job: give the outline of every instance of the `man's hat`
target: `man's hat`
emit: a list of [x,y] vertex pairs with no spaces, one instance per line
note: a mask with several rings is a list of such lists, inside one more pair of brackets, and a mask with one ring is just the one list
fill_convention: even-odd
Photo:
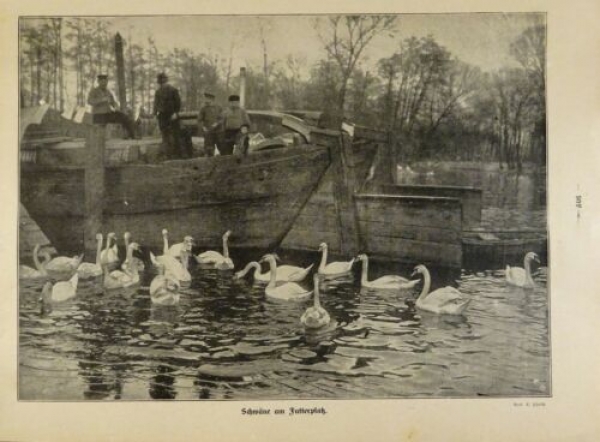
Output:
[[215,97],[214,93],[213,93],[209,91],[208,91],[204,93],[204,97],[209,98],[215,98]]
[[168,76],[163,72],[162,72],[157,75],[157,79],[158,81],[167,80],[168,78]]
[[236,102],[240,101],[240,96],[238,95],[230,95],[228,99],[229,102]]
[[103,79],[108,79],[108,75],[103,73],[102,74],[98,74],[97,77],[98,80]]

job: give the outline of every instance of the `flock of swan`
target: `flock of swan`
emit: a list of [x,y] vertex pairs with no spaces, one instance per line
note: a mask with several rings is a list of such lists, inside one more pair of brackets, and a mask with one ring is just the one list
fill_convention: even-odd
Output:
[[[302,315],[301,322],[306,329],[316,329],[327,326],[332,319],[320,303],[319,282],[345,277],[351,274],[355,262],[361,262],[361,287],[373,290],[388,290],[399,291],[412,289],[423,279],[422,289],[415,303],[417,309],[440,315],[462,315],[471,301],[455,288],[447,286],[430,292],[431,278],[429,271],[424,265],[416,265],[411,277],[420,277],[412,280],[396,275],[386,275],[370,281],[368,277],[369,262],[367,254],[361,254],[351,260],[328,262],[328,245],[322,242],[319,247],[321,258],[310,288],[306,288],[299,283],[305,280],[315,265],[304,267],[290,265],[277,265],[279,258],[275,253],[265,254],[260,260],[248,263],[243,270],[234,273],[233,278],[237,280],[244,278],[253,270],[252,276],[256,284],[265,284],[265,297],[280,301],[306,301],[313,297],[313,304]],[[106,291],[138,287],[140,283],[140,274],[145,268],[144,262],[132,254],[141,249],[138,243],[131,241],[131,233],[125,232],[123,236],[126,253],[123,263],[119,257],[116,234],[111,232],[106,237],[106,242],[100,232],[96,236],[97,246],[95,263],[82,262],[84,255],[52,258],[47,251],[41,251],[37,244],[32,252],[35,268],[20,266],[19,276],[21,280],[42,281],[42,301],[46,303],[57,303],[65,301],[75,296],[80,281],[87,281]],[[222,251],[206,251],[195,256],[192,251],[194,241],[191,236],[185,236],[182,242],[169,246],[168,230],[161,231],[163,242],[163,255],[157,256],[150,252],[150,260],[157,274],[150,283],[149,290],[152,303],[159,305],[175,305],[179,302],[181,288],[190,284],[192,278],[188,269],[190,258],[201,266],[221,270],[234,270],[234,264],[229,255],[228,240],[232,231],[226,231],[222,237]],[[523,268],[506,266],[505,274],[507,284],[524,288],[533,288],[535,284],[531,272],[531,262],[541,262],[535,253],[530,252],[525,255]],[[268,263],[269,271],[262,273],[261,263]]]

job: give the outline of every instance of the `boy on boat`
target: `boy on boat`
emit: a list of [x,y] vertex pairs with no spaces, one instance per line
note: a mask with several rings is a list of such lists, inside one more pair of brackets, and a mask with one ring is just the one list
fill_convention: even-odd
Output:
[[218,148],[218,140],[220,132],[220,126],[223,110],[221,107],[214,102],[215,96],[212,92],[207,91],[203,94],[206,100],[198,115],[198,121],[199,133],[202,133],[204,137],[204,148],[205,156],[212,157],[215,153],[215,148]]
[[131,118],[123,112],[117,110],[117,103],[111,91],[107,89],[108,81],[108,74],[100,74],[97,76],[98,86],[89,91],[87,103],[92,107],[92,120],[94,124],[103,125],[114,123],[120,124],[127,132],[129,140],[136,138],[134,124]]
[[240,97],[237,95],[232,95],[228,97],[229,107],[223,112],[222,125],[224,132],[223,136],[224,138],[220,150],[221,155],[232,155],[234,150],[235,145],[241,153],[246,153],[247,147],[247,136],[250,126],[250,120],[248,114],[240,105]]

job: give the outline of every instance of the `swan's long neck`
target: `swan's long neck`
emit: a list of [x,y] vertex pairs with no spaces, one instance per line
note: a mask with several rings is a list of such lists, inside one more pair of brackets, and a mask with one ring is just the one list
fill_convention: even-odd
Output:
[[96,260],[96,264],[99,265],[100,265],[101,260],[102,246],[102,237],[99,236],[97,241]]
[[165,234],[163,234],[163,254],[167,255],[169,250],[168,240],[168,236],[165,232]]
[[362,261],[362,270],[361,281],[361,285],[364,285],[368,283],[368,258],[365,257]]
[[328,251],[327,247],[323,247],[321,260],[319,268],[319,270],[323,270],[326,267],[328,255]]
[[531,272],[531,260],[529,259],[525,259],[524,262],[524,266],[526,274],[526,278],[527,282],[533,285],[533,278]]
[[254,274],[255,279],[260,273],[260,264],[257,262],[253,261],[253,262],[248,263],[245,268],[241,271],[240,270],[239,276],[241,277],[245,276],[253,267],[255,269]]
[[37,270],[41,272],[41,273],[45,275],[46,271],[43,265],[40,263],[39,258],[39,252],[40,246],[36,245],[34,248],[33,252],[33,256],[34,264]]
[[315,282],[314,293],[314,308],[317,309],[321,308],[320,300],[319,283],[318,278]]
[[132,260],[133,256],[133,248],[130,244],[127,249],[126,262],[128,264],[126,268],[127,268],[127,273],[134,275],[138,274],[138,270],[136,265],[134,265]]
[[225,258],[229,258],[228,242],[228,238],[227,235],[224,235],[222,239],[223,251],[223,255]]
[[421,301],[425,299],[429,292],[431,284],[431,280],[429,271],[425,268],[423,271],[423,277],[424,281],[422,291],[416,301],[421,300]]
[[105,249],[107,253],[110,248],[112,238],[109,234],[109,236],[107,236]]
[[269,257],[268,260],[270,267],[270,281],[268,285],[269,288],[274,288],[276,285],[276,265],[275,258],[273,257]]

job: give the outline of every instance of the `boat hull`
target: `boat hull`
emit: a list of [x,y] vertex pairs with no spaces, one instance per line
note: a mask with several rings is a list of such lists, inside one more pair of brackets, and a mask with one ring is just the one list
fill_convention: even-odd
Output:
[[[327,147],[304,145],[296,147],[260,152],[247,156],[227,156],[170,161],[159,164],[130,164],[106,168],[102,233],[131,231],[134,241],[154,249],[162,249],[161,229],[168,228],[172,242],[178,242],[186,235],[192,235],[199,246],[220,246],[222,233],[232,229],[231,247],[248,247],[271,248],[277,246],[292,226],[296,218],[329,166],[329,153]],[[58,250],[82,250],[84,246],[85,196],[85,168],[78,166],[51,167],[29,164],[21,168],[21,200],[31,215]]]

